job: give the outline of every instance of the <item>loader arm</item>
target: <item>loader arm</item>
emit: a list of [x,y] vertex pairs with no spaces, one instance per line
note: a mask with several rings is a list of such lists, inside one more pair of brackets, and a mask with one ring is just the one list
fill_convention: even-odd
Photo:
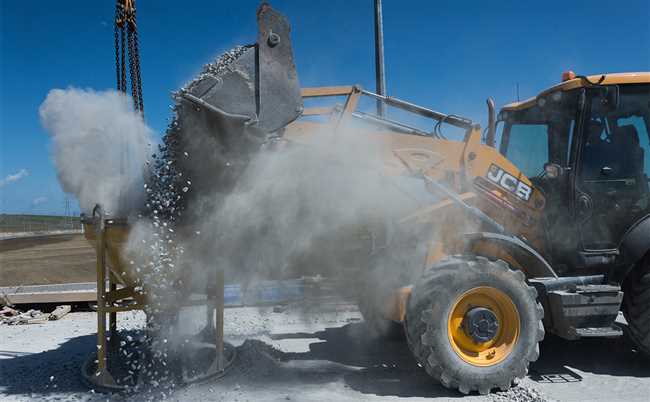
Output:
[[[439,209],[459,208],[481,222],[483,230],[498,233],[508,233],[534,245],[537,250],[544,250],[544,240],[539,225],[545,204],[545,197],[516,166],[494,148],[481,141],[481,127],[465,117],[438,112],[400,99],[374,94],[356,85],[335,87],[303,88],[302,93],[303,99],[343,97],[343,102],[339,106],[306,108],[302,116],[324,115],[329,117],[327,124],[332,125],[332,130],[337,131],[344,120],[358,120],[371,124],[371,131],[382,132],[377,136],[391,155],[384,158],[386,172],[390,175],[408,174],[423,178],[423,184],[435,195],[453,202],[437,204]],[[359,101],[364,96],[379,100],[392,107],[430,119],[434,122],[433,130],[427,131],[384,117],[377,116],[358,110]],[[404,219],[405,224],[411,219],[422,224],[428,219],[430,224],[439,225],[439,217],[445,214],[443,210],[427,207]],[[287,127],[285,138],[291,139],[304,138],[315,123],[298,120]],[[438,129],[441,124],[446,124],[465,130],[463,141],[446,139]],[[401,168],[396,168],[395,160]]]

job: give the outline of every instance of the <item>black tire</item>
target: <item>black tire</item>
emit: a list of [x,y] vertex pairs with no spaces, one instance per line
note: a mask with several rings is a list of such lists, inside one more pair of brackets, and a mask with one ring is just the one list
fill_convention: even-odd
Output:
[[[426,270],[414,287],[407,310],[406,333],[408,344],[415,357],[429,375],[448,388],[456,389],[465,394],[475,391],[485,395],[495,388],[507,391],[517,378],[523,378],[527,373],[529,363],[535,361],[539,356],[539,342],[544,338],[543,309],[536,299],[537,291],[525,283],[525,276],[521,271],[509,269],[508,264],[502,261],[493,261],[480,257],[455,257],[443,261]],[[448,318],[455,303],[466,291],[483,286],[496,288],[508,297],[517,310],[520,322],[518,338],[511,351],[500,362],[490,366],[479,366],[470,364],[461,358],[454,350],[447,334]]]
[[641,352],[650,357],[650,255],[648,255],[630,275],[625,281],[623,309],[624,315],[628,324],[628,336]]

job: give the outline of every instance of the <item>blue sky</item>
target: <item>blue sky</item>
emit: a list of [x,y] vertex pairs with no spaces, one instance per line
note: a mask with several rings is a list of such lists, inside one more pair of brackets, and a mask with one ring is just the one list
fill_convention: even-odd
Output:
[[[647,0],[611,1],[432,1],[384,0],[384,27],[388,94],[445,112],[464,115],[484,124],[485,120],[485,98],[492,95],[499,106],[516,99],[517,82],[522,99],[558,82],[562,72],[570,68],[581,74],[650,70],[650,4]],[[0,213],[63,213],[65,195],[59,187],[49,153],[49,139],[38,120],[38,108],[51,88],[81,87],[102,90],[115,87],[113,32],[114,1],[71,1],[62,2],[44,1],[40,2],[0,1]],[[138,0],[138,17],[146,122],[156,131],[162,134],[169,118],[170,93],[195,75],[204,63],[237,44],[254,43],[256,32],[255,11],[259,1],[186,1]],[[271,4],[289,18],[299,78],[303,86],[336,85],[357,83],[374,90],[372,0],[277,1]]]

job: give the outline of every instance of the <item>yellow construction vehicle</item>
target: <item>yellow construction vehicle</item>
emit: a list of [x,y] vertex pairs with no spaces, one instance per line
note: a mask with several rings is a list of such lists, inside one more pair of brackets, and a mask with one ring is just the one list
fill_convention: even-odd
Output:
[[[486,393],[495,388],[505,389],[527,373],[529,363],[539,358],[539,343],[547,331],[569,340],[591,337],[616,337],[624,334],[615,321],[620,309],[625,313],[629,335],[640,351],[650,355],[650,108],[650,73],[625,73],[579,77],[571,72],[564,75],[561,83],[528,100],[504,106],[497,116],[492,102],[488,100],[490,123],[484,139],[480,128],[467,119],[435,112],[397,99],[380,96],[356,87],[303,89],[303,97],[341,95],[349,97],[336,119],[363,119],[378,127],[377,136],[414,177],[418,177],[441,200],[400,219],[401,233],[418,233],[419,241],[427,243],[427,253],[412,259],[413,266],[394,268],[410,272],[410,281],[382,292],[380,286],[369,284],[377,293],[374,303],[361,309],[374,326],[387,331],[395,330],[394,322],[403,325],[409,347],[424,370],[447,387]],[[372,96],[388,105],[465,129],[463,141],[450,141],[391,120],[354,111],[359,96]],[[294,132],[307,131],[299,120],[286,127],[285,136],[290,139]],[[399,246],[385,249],[384,254],[399,253]],[[387,271],[380,273],[385,284]],[[387,157],[387,166],[395,166]]]
[[[373,292],[370,303],[365,297],[360,309],[374,328],[392,331],[402,326],[413,355],[431,376],[449,388],[487,393],[496,388],[505,389],[527,373],[529,363],[539,358],[539,343],[547,331],[569,340],[592,337],[618,337],[624,333],[615,321],[621,309],[625,314],[629,335],[641,352],[650,353],[650,140],[650,72],[580,76],[567,72],[561,83],[524,102],[507,105],[498,114],[489,100],[489,124],[486,133],[469,119],[438,112],[394,98],[378,95],[356,86],[301,89],[302,98],[345,97],[343,105],[302,109],[294,97],[291,102],[275,104],[276,120],[290,123],[273,132],[290,142],[307,142],[311,132],[335,132],[345,126],[345,135],[351,135],[347,121],[363,121],[366,126],[356,125],[354,135],[373,135],[383,147],[387,172],[415,177],[439,200],[400,219],[396,231],[415,238],[427,252],[412,255],[409,263],[378,271],[374,280],[372,262],[360,284]],[[436,121],[435,127],[450,125],[465,131],[463,141],[445,140],[437,129],[427,132],[407,124],[357,110],[360,97],[372,97],[386,105]],[[229,122],[228,135],[249,136],[262,113],[239,116],[239,130],[233,130],[234,119],[228,118],[233,103],[223,105],[210,113],[215,122]],[[404,254],[400,247],[413,242],[396,239],[379,255]],[[283,84],[295,89],[296,79],[292,64],[282,63],[291,70]],[[258,101],[257,107],[263,109],[290,91]],[[211,103],[197,95],[184,97],[199,106]],[[215,100],[221,96],[215,84],[206,93]],[[327,115],[323,123],[305,119],[315,115]],[[231,154],[238,154],[245,148],[234,146]],[[266,37],[259,37],[257,43],[272,43]],[[280,38],[287,45],[288,34]]]
[[[228,66],[204,73],[201,80],[178,92],[178,124],[215,135],[208,141],[179,141],[179,146],[207,164],[189,173],[195,182],[216,181],[228,191],[254,152],[270,137],[300,142],[316,131],[336,132],[350,121],[363,122],[354,126],[358,135],[373,135],[384,151],[386,172],[419,179],[422,187],[437,197],[428,206],[415,210],[397,222],[393,241],[372,257],[375,262],[396,253],[409,255],[408,261],[380,271],[382,287],[373,283],[374,261],[362,268],[361,282],[374,293],[371,302],[360,307],[371,325],[385,329],[403,328],[411,351],[427,373],[447,387],[467,393],[509,388],[539,356],[539,343],[547,331],[569,340],[591,337],[617,337],[624,334],[615,321],[621,309],[625,314],[629,335],[641,352],[650,353],[650,101],[650,72],[578,76],[567,72],[561,83],[528,100],[507,105],[497,114],[493,102],[488,102],[489,124],[485,132],[469,119],[428,109],[405,101],[376,94],[355,86],[300,89],[293,60],[287,20],[264,3],[258,12],[259,33],[256,44],[238,49]],[[359,98],[369,97],[385,105],[435,121],[432,131],[357,110]],[[303,109],[303,99],[344,97],[344,105]],[[450,125],[465,132],[463,140],[444,139],[439,128]],[[111,271],[123,273],[123,263],[109,241]],[[208,157],[218,147],[223,160]],[[317,122],[307,118],[316,115],[328,117]]]

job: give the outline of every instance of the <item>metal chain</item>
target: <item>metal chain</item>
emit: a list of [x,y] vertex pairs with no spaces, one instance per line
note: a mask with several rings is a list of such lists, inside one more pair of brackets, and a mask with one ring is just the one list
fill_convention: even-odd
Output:
[[122,91],[122,82],[121,75],[122,73],[120,61],[120,44],[119,40],[121,27],[120,21],[123,21],[123,7],[119,0],[116,3],[115,18],[114,29],[115,51],[115,57],[116,79],[116,86],[118,91]]
[[136,88],[134,84],[134,53],[132,37],[132,29],[127,29],[128,41],[127,39],[128,45],[129,69],[129,73],[131,80],[131,93],[134,106],[135,110],[139,110],[139,101],[137,97]]
[[139,109],[142,114],[144,114],[144,109],[142,89],[142,84],[140,68],[140,59],[138,38],[138,34],[137,30],[133,30],[133,45],[136,61],[135,59],[134,68],[135,75],[134,78],[134,83],[137,88],[137,96],[139,104]]
[[131,81],[131,91],[134,109],[143,115],[144,109],[140,68],[140,63],[136,16],[135,0],[116,0],[115,28],[116,75],[118,91],[126,93],[127,85],[126,60],[128,56],[129,74]]
[[126,93],[126,86],[127,88],[126,80],[127,72],[126,74],[125,62],[126,58],[125,51],[126,27],[123,25],[121,28],[120,34],[121,44],[120,49],[120,53],[121,61],[120,59],[121,79],[121,86],[120,90],[124,93]]
[[133,0],[132,20],[131,45],[134,54],[133,61],[133,69],[131,77],[132,79],[132,85],[135,89],[134,92],[136,96],[139,111],[144,115],[144,110],[142,90],[142,86],[140,68],[140,59],[138,38],[137,21],[136,14],[137,10],[135,4],[135,0]]
[[118,1],[116,4],[115,20],[114,29],[114,38],[115,58],[116,80],[116,87],[117,91],[121,91],[121,73],[120,69],[119,46],[119,41],[118,24],[117,22],[119,17],[120,5]]

